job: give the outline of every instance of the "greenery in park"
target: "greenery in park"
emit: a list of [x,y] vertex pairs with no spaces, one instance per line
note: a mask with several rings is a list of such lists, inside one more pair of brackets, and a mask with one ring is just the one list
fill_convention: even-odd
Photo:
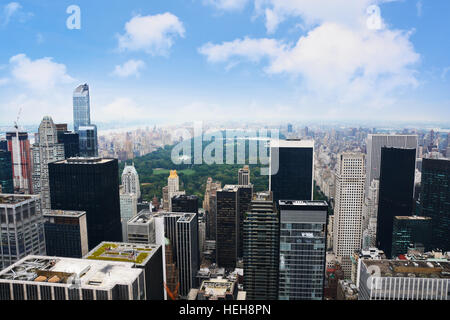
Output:
[[[187,195],[195,195],[199,197],[199,204],[201,207],[208,177],[212,177],[213,181],[219,181],[223,184],[238,184],[238,170],[244,165],[240,164],[214,164],[210,165],[206,164],[174,164],[171,159],[172,149],[176,146],[166,146],[146,155],[135,158],[133,161],[140,178],[142,196],[144,200],[151,201],[155,195],[158,199],[162,199],[162,188],[167,185],[167,179],[171,170],[176,170],[180,179],[180,190],[185,190]],[[258,160],[258,164],[250,164],[251,182],[254,186],[254,191],[256,192],[268,190],[268,176],[262,176],[260,173],[260,167],[267,167],[267,165],[262,165]],[[245,163],[249,163],[248,155],[249,153],[249,143],[247,139],[244,141],[235,141],[235,159],[234,163],[237,163],[238,145],[245,143]],[[315,187],[314,198],[318,200],[325,199],[318,188]],[[227,149],[223,148],[223,158],[225,163]],[[119,169],[121,174],[125,164],[120,162]],[[204,141],[203,150],[210,143]],[[191,150],[194,150],[192,140],[191,141]]]

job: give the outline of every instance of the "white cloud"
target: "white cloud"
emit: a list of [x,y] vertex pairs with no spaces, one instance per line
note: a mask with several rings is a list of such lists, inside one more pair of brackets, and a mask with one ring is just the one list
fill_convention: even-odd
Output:
[[112,74],[121,77],[125,77],[134,76],[139,77],[140,75],[140,69],[144,68],[145,67],[145,63],[141,60],[135,60],[131,59],[123,64],[123,66],[119,65],[116,65],[114,70]]
[[126,33],[118,36],[119,46],[119,50],[124,50],[137,51],[142,50],[151,55],[167,55],[174,42],[174,38],[178,36],[184,37],[185,31],[183,24],[178,18],[178,17],[168,12],[162,14],[143,16],[136,16],[126,23],[125,27]]
[[423,3],[422,0],[418,0],[420,1],[417,1],[416,6],[417,12],[417,16],[420,17],[422,16],[423,7]]
[[202,2],[206,5],[210,5],[213,6],[217,9],[227,11],[232,11],[236,10],[238,11],[243,9],[250,1],[251,0],[205,0]]
[[310,104],[334,104],[339,105],[360,104],[365,106],[390,105],[394,102],[392,95],[402,89],[417,86],[418,82],[415,76],[414,66],[420,59],[409,40],[410,34],[405,32],[385,29],[381,30],[356,29],[337,23],[327,22],[311,30],[307,35],[303,36],[294,44],[289,44],[282,41],[268,38],[256,39],[246,38],[215,45],[209,43],[200,48],[199,52],[207,57],[208,61],[214,63],[247,60],[254,62],[261,62],[265,58],[268,62],[264,71],[269,74],[286,74],[297,76],[301,79],[301,88],[304,94],[303,101]]
[[3,20],[2,25],[4,26],[8,24],[12,16],[19,11],[22,7],[18,2],[10,2],[3,7],[3,11],[2,20]]
[[10,58],[11,73],[15,81],[23,84],[27,87],[34,90],[47,90],[53,88],[58,84],[66,84],[71,83],[75,80],[67,74],[66,65],[54,62],[53,58],[47,57],[32,61],[24,54],[19,54]]

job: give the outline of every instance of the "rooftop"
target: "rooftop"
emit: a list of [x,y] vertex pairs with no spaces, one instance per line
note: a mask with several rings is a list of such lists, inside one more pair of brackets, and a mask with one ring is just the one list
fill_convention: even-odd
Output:
[[217,278],[217,279],[204,280],[201,285],[199,291],[201,291],[205,293],[205,295],[214,296],[223,296],[226,294],[233,294],[235,282],[230,281],[226,279]]
[[271,147],[286,148],[313,148],[314,146],[314,140],[310,140],[292,139],[289,139],[285,140],[273,140],[269,143]]
[[151,212],[147,209],[145,209],[141,211],[140,210],[139,214],[128,221],[128,224],[149,224],[153,220],[153,216]]
[[304,206],[321,206],[328,207],[328,205],[326,201],[320,201],[300,200],[279,200],[279,205],[285,205]]
[[419,216],[395,216],[395,219],[402,220],[432,220],[432,218],[431,217]]
[[17,281],[27,282],[31,283],[36,282],[46,282],[70,285],[79,282],[81,286],[90,288],[94,287],[111,288],[118,284],[128,284],[134,281],[143,271],[137,268],[134,268],[132,263],[91,260],[68,258],[62,258],[30,255],[20,260],[4,270],[0,272],[0,280]]
[[20,203],[23,202],[31,200],[35,200],[40,196],[36,195],[25,195],[5,194],[0,194],[0,204],[9,205],[15,205]]
[[100,260],[111,261],[130,262],[139,265],[145,265],[150,259],[160,246],[161,245],[149,244],[121,243],[113,242],[101,242],[97,247],[92,250],[84,257],[85,259]]
[[56,164],[101,164],[113,161],[116,159],[93,157],[73,157],[75,158],[71,158],[54,162]]
[[381,277],[400,277],[423,278],[441,278],[450,279],[450,262],[436,261],[423,261],[417,260],[413,261],[407,260],[362,260],[362,263],[368,267],[375,266],[379,268]]
[[84,211],[78,211],[60,210],[54,210],[44,209],[43,211],[43,215],[46,216],[52,216],[59,217],[63,216],[74,217],[80,217],[86,214],[86,212]]

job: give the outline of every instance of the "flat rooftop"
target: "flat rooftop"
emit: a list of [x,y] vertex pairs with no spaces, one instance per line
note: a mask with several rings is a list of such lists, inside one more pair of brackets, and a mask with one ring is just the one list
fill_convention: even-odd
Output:
[[322,201],[296,200],[279,200],[279,205],[286,205],[303,206],[321,206],[328,207],[328,205],[326,201]]
[[95,248],[88,253],[84,258],[85,259],[98,260],[127,262],[132,263],[138,265],[145,265],[151,258],[161,245],[151,244],[120,243],[116,242],[102,242]]
[[45,216],[64,217],[72,217],[77,218],[75,217],[80,217],[86,214],[86,212],[84,211],[80,211],[60,210],[54,210],[44,209],[43,211],[43,215]]
[[116,159],[109,158],[89,157],[74,157],[76,158],[71,158],[53,162],[56,164],[101,164],[114,161]]
[[381,277],[400,277],[423,278],[437,278],[450,279],[450,262],[436,261],[426,261],[396,260],[361,260],[367,267],[375,266],[379,268]]
[[402,220],[432,220],[432,218],[431,217],[419,216],[395,216],[395,219]]
[[230,281],[226,279],[222,279],[218,278],[216,279],[204,280],[201,285],[199,291],[203,291],[206,295],[215,296],[223,296],[226,294],[232,294],[234,288],[235,282]]
[[270,147],[273,148],[277,148],[275,147],[282,148],[314,148],[314,140],[291,139],[286,139],[288,140],[271,140],[270,143]]
[[152,221],[154,217],[152,213],[147,209],[145,209],[139,212],[137,216],[134,217],[128,221],[128,224],[150,224]]
[[44,282],[69,285],[73,284],[73,279],[79,279],[81,286],[85,288],[112,288],[118,284],[129,284],[135,281],[143,271],[138,268],[133,268],[133,263],[92,260],[29,255],[0,272],[0,280],[17,281],[29,283]]
[[0,194],[0,204],[9,205],[15,205],[25,201],[34,200],[38,198],[40,196],[36,195],[32,195],[6,194]]

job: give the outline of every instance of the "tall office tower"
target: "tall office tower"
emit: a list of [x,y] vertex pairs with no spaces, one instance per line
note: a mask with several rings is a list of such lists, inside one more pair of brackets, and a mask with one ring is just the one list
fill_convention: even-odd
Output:
[[362,248],[367,249],[370,247],[375,247],[376,243],[377,218],[378,210],[378,202],[379,184],[379,180],[373,180],[369,188],[369,192],[365,198],[363,209],[363,241]]
[[314,170],[313,166],[314,152],[314,141],[310,140],[298,140],[292,139],[286,140],[272,141],[270,147],[270,164],[269,187],[272,192],[275,203],[278,204],[279,199],[313,200],[313,174]]
[[172,208],[172,198],[178,195],[184,195],[186,191],[180,191],[179,188],[179,178],[176,170],[170,170],[170,174],[168,178],[168,180],[167,189],[165,186],[163,189],[163,209],[167,211],[173,211]]
[[217,199],[216,222],[216,262],[220,267],[229,268],[235,268],[237,260],[242,257],[243,237],[242,229],[245,212],[249,211],[252,197],[252,185],[247,186],[225,185],[221,190],[217,190],[216,195]]
[[[136,269],[142,269],[144,273],[146,300],[164,300],[163,269],[163,261],[162,257],[163,253],[162,246],[155,244],[144,244],[108,242],[102,242],[88,253],[84,258],[88,260],[117,261],[132,263]],[[137,291],[137,287],[133,290]]]
[[133,243],[152,244],[156,243],[155,232],[155,222],[152,213],[148,210],[142,210],[139,214],[128,221],[127,226],[128,242]]
[[61,258],[38,255],[31,255],[22,259],[0,273],[0,300],[146,300],[144,269],[135,268],[134,263],[68,258]]
[[413,212],[414,182],[416,157],[416,149],[410,149],[388,148],[383,147],[381,150],[380,175],[379,196],[379,201],[377,219],[377,224],[376,247],[384,251],[387,257],[391,258],[393,222],[394,216],[411,216]]
[[438,160],[434,159],[423,159],[422,171],[421,194],[420,196],[423,216],[427,216],[432,218],[432,246],[434,249],[438,248],[445,251],[450,251],[450,238],[448,234],[450,227],[450,159],[444,159]]
[[163,210],[168,211],[169,211],[169,197],[168,186],[164,186],[162,189],[162,196],[163,194],[162,201],[162,206]]
[[169,239],[165,237],[165,246],[164,244],[165,252],[165,289],[166,289],[165,293],[165,297],[167,297],[167,293],[169,293],[169,297],[173,300],[177,300],[179,296],[178,294],[179,286],[179,273],[175,262],[173,258],[174,257],[171,243]]
[[341,153],[338,157],[336,172],[336,192],[334,218],[333,245],[333,251],[336,256],[342,258],[342,268],[344,272],[344,276],[349,279],[351,275],[351,255],[362,247],[362,212],[364,200],[365,166],[365,155],[361,153]]
[[12,156],[13,175],[14,189],[27,194],[33,194],[32,183],[32,165],[30,145],[27,132],[19,132],[17,128],[15,132],[7,132],[6,136],[8,143],[8,151],[10,151]]
[[246,213],[243,225],[243,234],[244,282],[244,289],[247,293],[247,299],[252,300],[278,300],[278,278],[279,256],[279,222],[278,215],[270,192],[255,194],[251,202],[251,209]]
[[58,143],[63,144],[64,146],[64,152],[65,158],[79,157],[79,137],[78,133],[71,132],[67,130],[67,124],[55,124],[57,132]]
[[409,248],[423,248],[424,252],[428,252],[431,250],[432,228],[432,220],[430,217],[414,216],[395,216],[393,223],[392,248],[391,255],[395,258],[402,254],[406,254]]
[[49,164],[49,172],[51,203],[52,209],[57,210],[63,210],[86,211],[88,232],[89,248],[93,248],[103,241],[122,241],[122,235],[120,213],[118,163],[117,159],[87,158],[73,158],[54,162]]
[[280,224],[280,245],[279,268],[279,281],[278,300],[323,300],[326,259],[326,252],[328,204],[324,201],[291,201],[279,200]]
[[123,169],[122,176],[122,184],[124,188],[124,193],[135,194],[136,194],[138,199],[142,198],[141,197],[141,192],[140,187],[139,176],[133,164],[130,166],[125,164],[124,171]]
[[221,188],[221,182],[214,182],[210,176],[207,180],[205,193],[203,203],[203,209],[205,210],[206,222],[206,239],[215,241],[216,237],[216,191]]
[[0,236],[2,240],[2,248],[0,252],[1,261],[0,262],[1,270],[30,254],[45,254],[45,248],[44,225],[42,214],[38,209],[39,196],[35,195],[10,195],[0,194],[0,213],[1,223]]
[[450,262],[446,261],[424,260],[411,260],[407,261],[403,260],[375,260],[363,259],[359,261],[359,275],[357,284],[359,291],[358,300],[450,300],[449,287],[450,289]]
[[88,253],[88,239],[86,217],[86,213],[82,211],[46,210],[43,210],[46,250],[46,255],[51,256],[81,258]]
[[98,146],[97,133],[97,129],[96,125],[89,125],[87,126],[80,126],[77,132],[79,136],[79,141],[80,157],[98,157]]
[[136,194],[130,193],[125,193],[122,189],[120,192],[120,212],[122,227],[122,241],[126,242],[128,241],[127,226],[128,221],[134,217],[138,214],[137,207],[138,200]]
[[245,165],[243,168],[239,169],[238,174],[238,185],[249,185],[250,183],[250,169],[248,165]]
[[63,144],[58,143],[58,140],[56,127],[51,117],[45,116],[40,124],[36,141],[33,146],[32,150],[33,166],[33,171],[32,175],[33,179],[33,190],[35,194],[41,194],[41,209],[51,209],[48,172],[48,163],[65,159],[64,148]]
[[90,100],[89,87],[86,83],[82,85],[78,86],[75,90],[73,94],[73,110],[74,132],[78,132],[80,126],[87,126],[91,124],[90,113]]
[[165,212],[154,215],[155,223],[155,234],[158,242],[158,238],[168,238],[172,246],[173,256],[178,269],[180,286],[178,292],[182,297],[186,297],[190,289],[197,286],[197,280],[196,275],[199,268],[198,228],[198,216],[194,213],[184,213]]
[[9,194],[13,194],[14,192],[13,172],[12,171],[13,168],[11,158],[11,152],[7,151],[0,150],[0,183],[1,189],[0,193]]
[[365,188],[367,193],[371,183],[374,179],[380,180],[381,148],[383,147],[406,148],[411,149],[415,148],[416,150],[418,147],[418,135],[398,135],[376,134],[369,134],[367,140],[367,161],[366,165],[367,169],[367,175]]
[[198,213],[198,205],[199,201],[197,196],[193,195],[188,196],[186,195],[177,195],[172,198],[172,212]]

